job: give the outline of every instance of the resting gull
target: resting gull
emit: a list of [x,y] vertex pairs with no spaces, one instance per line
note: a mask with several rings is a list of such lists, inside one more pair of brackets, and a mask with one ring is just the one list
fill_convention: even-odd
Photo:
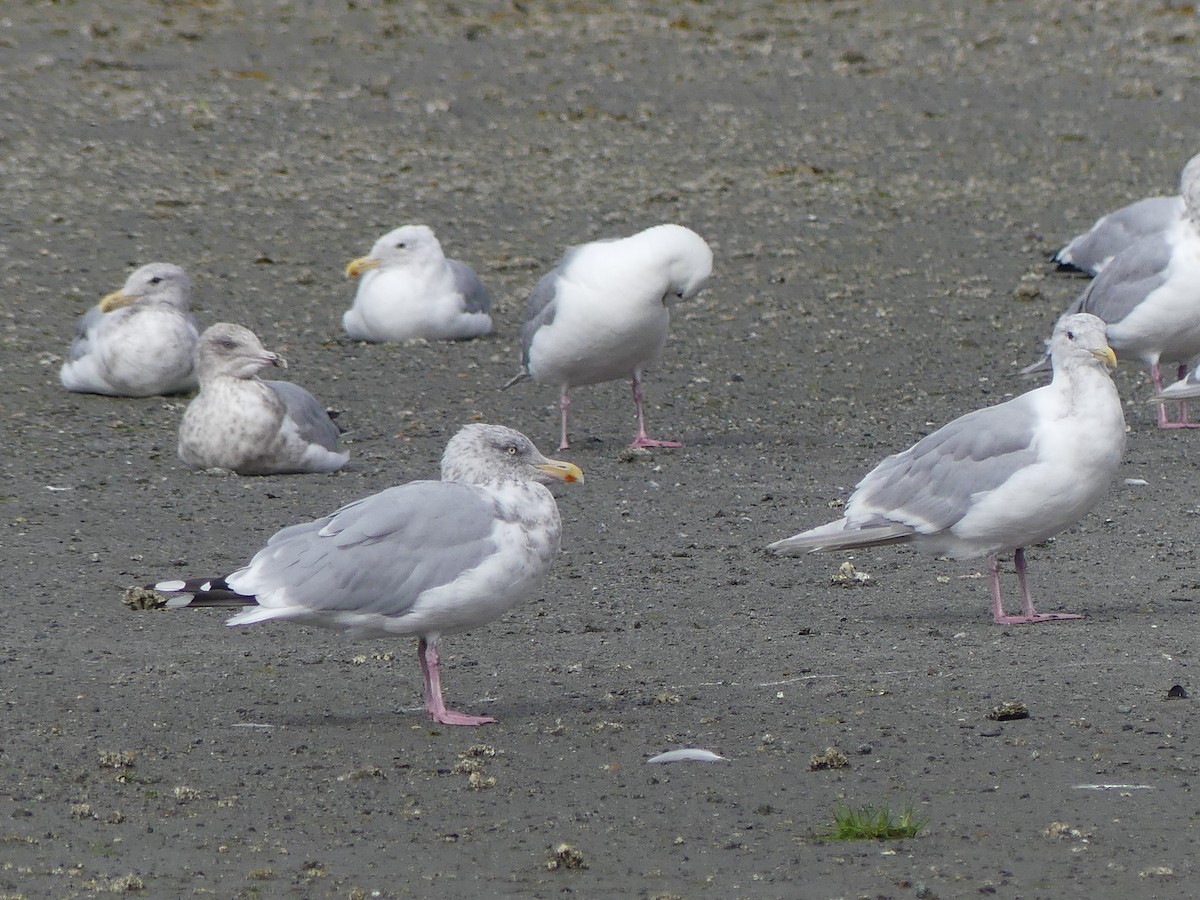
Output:
[[498,618],[539,587],[558,552],[561,526],[555,501],[546,483],[583,481],[583,473],[573,464],[544,457],[522,433],[497,425],[473,424],[463,427],[448,443],[442,459],[441,481],[413,481],[358,500],[323,518],[287,527],[276,533],[246,566],[222,578],[163,581],[150,587],[167,595],[165,606],[249,606],[228,620],[228,625],[244,625],[276,619],[337,629],[356,635],[417,634],[426,709],[432,720],[445,725],[480,725],[495,719],[448,710],[442,700],[438,643],[443,635],[464,631]]
[[623,239],[597,241],[569,248],[555,269],[541,278],[529,298],[522,330],[522,370],[506,387],[527,377],[560,387],[561,429],[560,450],[568,448],[569,388],[631,377],[638,429],[632,447],[680,447],[680,442],[648,438],[644,422],[642,371],[661,355],[667,336],[670,316],[669,304],[674,298],[691,299],[701,290],[712,272],[712,252],[706,242],[692,230],[673,224],[662,224]]
[[[1052,382],[993,407],[976,410],[953,421],[901,453],[888,457],[862,480],[846,504],[844,518],[769,545],[769,549],[785,555],[906,542],[925,552],[957,558],[987,557],[995,623],[1026,624],[1079,616],[1037,613],[1026,580],[1024,547],[1046,540],[1083,516],[1103,496],[1120,462],[1126,436],[1121,402],[1107,369],[1117,361],[1105,338],[1104,323],[1093,315],[1077,314],[1061,319],[1051,340]],[[1024,605],[1020,615],[1005,615],[1000,594],[998,554],[1012,551]]]
[[198,339],[196,324],[188,311],[192,284],[182,268],[166,263],[151,263],[132,272],[122,289],[106,296],[80,319],[67,361],[60,370],[60,380],[69,391],[117,396],[139,397],[186,392],[197,387],[192,355]]
[[340,431],[316,398],[303,388],[290,382],[261,380],[257,373],[267,365],[286,368],[287,362],[278,354],[267,351],[253,331],[233,323],[217,323],[202,332],[196,357],[201,392],[188,405],[180,425],[178,451],[180,458],[193,469],[219,468],[247,475],[338,471],[350,458],[336,449]]
[[1200,180],[1200,154],[1188,161],[1181,174],[1179,195],[1150,197],[1121,208],[1098,219],[1088,231],[1075,237],[1052,257],[1061,268],[1078,270],[1094,276],[1103,270],[1117,254],[1143,238],[1160,234],[1176,223],[1186,213],[1183,195],[1188,193],[1188,185]]
[[353,304],[343,317],[343,328],[352,339],[376,342],[394,342],[416,339],[436,340],[473,338],[490,333],[493,324],[489,313],[492,303],[491,295],[474,271],[466,263],[446,257],[432,229],[423,225],[406,225],[390,232],[377,240],[370,253],[349,263],[345,272],[350,278],[361,278]]
[[[1186,215],[1161,234],[1147,237],[1123,251],[1098,275],[1064,315],[1082,312],[1094,314],[1107,322],[1108,343],[1118,354],[1140,358],[1148,367],[1156,393],[1163,390],[1161,363],[1178,363],[1180,379],[1187,374],[1187,362],[1200,354],[1200,178],[1192,179],[1184,196]],[[1182,406],[1179,421],[1169,421],[1164,404],[1159,404],[1157,421],[1160,428],[1194,427]]]

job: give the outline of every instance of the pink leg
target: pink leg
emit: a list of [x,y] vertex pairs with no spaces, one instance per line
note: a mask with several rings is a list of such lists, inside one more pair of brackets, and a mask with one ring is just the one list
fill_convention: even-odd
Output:
[[564,384],[561,389],[560,396],[561,424],[561,437],[558,451],[569,449],[568,434],[568,419],[571,402],[569,396],[569,391],[568,386]]
[[998,561],[995,556],[989,557],[989,571],[992,581],[993,614],[995,623],[1008,625],[1027,624],[1084,618],[1076,614],[1053,613],[1049,614],[1036,613],[1026,577],[1026,564],[1023,548],[1017,548],[1014,555],[1014,563],[1022,595],[1022,614],[1018,616],[1008,616],[1004,614],[1000,598],[998,571]]
[[[1186,401],[1179,401],[1180,416],[1178,421],[1170,421],[1166,412],[1165,403],[1158,403],[1157,425],[1162,429],[1200,428],[1200,423],[1191,423],[1188,418],[1186,405]],[[1163,382],[1160,368],[1157,362],[1151,365],[1150,375],[1156,394],[1163,389]],[[1179,365],[1179,378],[1184,378],[1187,374],[1187,365]]]
[[442,698],[440,682],[440,659],[435,645],[427,642],[424,637],[420,637],[418,643],[418,653],[424,681],[424,694],[425,708],[431,719],[439,724],[472,726],[493,723],[497,720],[489,716],[475,716],[447,709]]
[[638,434],[631,446],[635,448],[649,448],[653,447],[670,448],[677,448],[683,446],[681,442],[676,441],[652,439],[647,436],[644,421],[644,398],[641,383],[641,371],[635,370],[632,377],[632,390],[637,413],[638,429]]

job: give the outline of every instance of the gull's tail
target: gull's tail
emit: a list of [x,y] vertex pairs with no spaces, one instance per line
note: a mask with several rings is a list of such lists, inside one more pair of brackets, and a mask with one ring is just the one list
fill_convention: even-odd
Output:
[[166,580],[140,587],[132,587],[127,589],[122,599],[124,603],[134,609],[171,609],[187,607],[234,608],[258,605],[254,595],[242,594],[232,589],[222,577],[213,578],[195,578],[184,580]]
[[848,528],[848,522],[844,518],[836,521],[770,544],[766,549],[780,555],[792,556],[807,552],[847,549],[902,542],[911,538],[916,531],[910,526],[898,523],[892,523],[856,528]]

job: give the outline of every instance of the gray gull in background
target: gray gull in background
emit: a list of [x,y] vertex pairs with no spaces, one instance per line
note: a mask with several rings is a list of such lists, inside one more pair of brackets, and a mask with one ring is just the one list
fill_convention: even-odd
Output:
[[1123,207],[1098,219],[1088,232],[1078,235],[1056,253],[1053,258],[1061,268],[1078,270],[1093,276],[1102,271],[1116,255],[1142,238],[1160,234],[1176,223],[1186,213],[1182,194],[1188,193],[1188,185],[1200,179],[1200,154],[1190,160],[1182,171],[1180,182],[1180,195],[1150,197]]
[[[1093,315],[1077,314],[1061,319],[1051,340],[1052,382],[1003,403],[966,414],[919,441],[908,450],[888,457],[860,482],[846,504],[844,518],[769,545],[770,550],[789,556],[808,551],[848,549],[894,543],[910,543],[926,553],[954,558],[987,557],[995,623],[1026,624],[1080,616],[1037,613],[1026,581],[1024,547],[1044,541],[1084,516],[1106,492],[1120,462],[1126,438],[1122,405],[1108,371],[1117,361],[1105,338],[1105,324]],[[1012,552],[1024,604],[1020,615],[1005,615],[1000,594],[998,554]]]
[[164,263],[150,263],[131,273],[122,289],[106,296],[80,319],[68,358],[60,370],[61,383],[69,391],[117,396],[140,397],[180,393],[195,389],[197,380],[192,359],[199,332],[189,312],[191,281],[180,266]]
[[522,330],[522,370],[506,387],[526,377],[560,387],[561,429],[560,449],[568,449],[569,388],[627,377],[631,378],[638,430],[632,447],[679,447],[680,442],[650,439],[645,431],[642,383],[643,370],[659,358],[667,337],[670,316],[669,305],[673,299],[691,299],[701,290],[711,274],[713,254],[706,242],[693,231],[675,224],[662,224],[623,239],[597,241],[569,248],[555,269],[540,279],[529,298]]
[[336,449],[340,432],[326,411],[307,390],[289,382],[261,380],[257,374],[264,366],[287,367],[282,357],[265,349],[253,331],[239,325],[220,322],[203,331],[196,356],[200,391],[186,409],[179,430],[178,454],[193,469],[221,468],[244,475],[338,471],[350,458]]
[[561,526],[555,499],[545,484],[582,481],[583,473],[573,464],[544,457],[524,434],[498,425],[467,424],[449,441],[442,458],[441,481],[417,481],[391,488],[349,504],[329,516],[281,529],[244,567],[223,578],[158,582],[152,589],[167,594],[165,606],[249,606],[228,620],[228,625],[244,625],[276,619],[337,629],[356,635],[417,634],[426,710],[433,721],[448,725],[480,725],[496,720],[446,709],[441,692],[438,641],[444,635],[467,630],[498,618],[539,588],[558,552]]
[[[1116,256],[1093,281],[1063,316],[1081,312],[1091,313],[1106,321],[1109,345],[1121,356],[1136,357],[1148,366],[1156,394],[1164,390],[1160,364],[1178,364],[1180,379],[1186,375],[1188,362],[1200,355],[1200,177],[1193,177],[1185,183],[1185,214],[1163,232],[1140,240]],[[1164,405],[1158,405],[1158,426],[1164,428],[1196,427],[1188,421],[1184,408],[1178,421],[1169,421]],[[1188,167],[1200,176],[1200,161],[1194,159]],[[1025,371],[1038,369],[1037,363]]]
[[349,277],[361,279],[352,307],[343,315],[343,328],[352,339],[376,342],[397,342],[412,339],[442,340],[475,338],[490,333],[493,324],[489,313],[492,303],[491,295],[473,270],[463,262],[445,257],[439,242],[430,228],[423,225],[406,225],[390,232],[376,241],[370,253],[349,263],[346,272]]

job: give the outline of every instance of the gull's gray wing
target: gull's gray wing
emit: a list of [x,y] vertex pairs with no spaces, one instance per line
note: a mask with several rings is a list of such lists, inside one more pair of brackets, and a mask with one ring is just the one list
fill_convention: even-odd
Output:
[[1085,312],[1094,314],[1110,325],[1120,322],[1150,294],[1166,281],[1166,273],[1172,257],[1172,245],[1167,233],[1159,233],[1141,239],[1117,255],[1090,284],[1067,313]]
[[76,361],[90,352],[90,341],[88,337],[89,331],[99,325],[105,314],[97,304],[79,318],[68,357],[69,361]]
[[526,316],[521,328],[522,358],[523,368],[527,369],[529,360],[529,349],[535,335],[539,329],[550,324],[554,318],[556,311],[557,282],[561,272],[561,265],[545,275],[538,281],[530,295],[527,305]]
[[456,259],[446,259],[452,273],[456,290],[464,297],[464,311],[471,313],[488,313],[492,305],[492,296],[475,271],[468,265]]
[[1183,214],[1183,199],[1178,195],[1146,198],[1100,218],[1089,231],[1075,237],[1055,255],[1055,261],[1095,274],[1120,253],[1138,240],[1165,230]]
[[969,511],[974,495],[995,489],[1038,458],[1033,448],[1034,417],[1027,394],[998,405],[971,412],[947,424],[905,451],[887,458],[861,481],[846,507],[851,527],[864,527],[902,521],[927,535],[951,528]]
[[293,383],[282,381],[264,381],[284,403],[288,414],[298,427],[301,436],[310,443],[314,443],[334,452],[341,431],[331,419],[325,409],[309,391]]
[[496,519],[494,504],[487,494],[476,486],[454,482],[418,481],[388,489],[350,504],[321,519],[292,526],[278,531],[246,567],[226,579],[236,591],[262,596],[274,590],[286,589],[288,605],[319,611],[352,611],[398,617],[408,612],[422,593],[449,583],[480,564],[498,550],[492,534]]

